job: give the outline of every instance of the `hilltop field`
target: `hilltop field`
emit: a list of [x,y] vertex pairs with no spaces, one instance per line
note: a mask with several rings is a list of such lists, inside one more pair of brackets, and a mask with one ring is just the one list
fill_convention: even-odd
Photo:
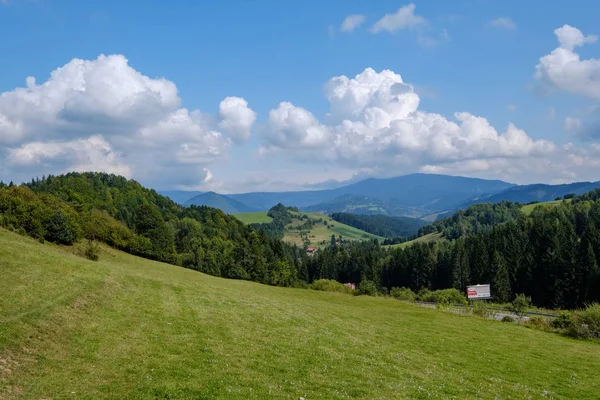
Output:
[[[383,238],[366,232],[348,225],[338,222],[323,214],[307,212],[290,212],[293,221],[285,226],[284,241],[301,246],[307,241],[310,246],[317,247],[322,246],[324,242],[328,245],[333,234],[338,238],[341,236],[343,240],[359,240],[378,239],[382,242]],[[267,215],[267,212],[253,212],[247,213],[235,214],[234,217],[247,224],[256,223],[269,223],[273,219]],[[305,223],[309,220],[316,221],[310,227]]]
[[596,399],[600,389],[597,373],[600,366],[600,345],[520,326],[423,308],[396,300],[266,286],[256,283],[211,277],[195,271],[139,258],[103,246],[98,263],[74,255],[75,249],[46,244],[0,229],[0,399],[295,399],[514,398]]

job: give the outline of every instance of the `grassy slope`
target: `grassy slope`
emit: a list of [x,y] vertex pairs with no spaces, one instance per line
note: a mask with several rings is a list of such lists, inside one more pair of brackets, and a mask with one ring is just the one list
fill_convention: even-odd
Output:
[[600,367],[600,346],[510,324],[427,309],[389,299],[359,297],[297,289],[276,288],[248,282],[227,280],[105,249],[98,263],[89,262],[53,245],[44,245],[0,229],[0,399],[38,399],[42,398],[179,399],[249,399],[282,398],[333,399],[356,398],[374,399],[413,398],[528,398],[597,398],[600,388],[597,372]]
[[[323,223],[317,224],[310,230],[302,231],[302,233],[308,233],[311,245],[316,247],[319,242],[324,240],[329,243],[332,234],[339,235],[346,239],[353,240],[364,240],[363,235],[367,235],[367,238],[372,239],[376,238],[382,242],[383,238],[365,232],[356,228],[338,222],[333,220],[326,215],[308,212],[300,212],[299,214],[291,213],[295,215],[301,215],[305,214],[312,218],[317,220],[321,218],[327,221],[329,225],[333,225],[333,228],[326,227]],[[233,215],[244,223],[251,223],[270,222],[271,218],[267,216],[267,212],[256,212],[252,213],[245,213]],[[301,236],[301,231],[290,231],[286,230],[284,240],[290,243],[294,243],[300,246],[304,245]],[[292,223],[287,226],[301,225],[304,221],[294,218]]]
[[[320,218],[328,222],[329,226],[333,225],[333,228],[329,228],[322,223],[318,223],[312,227],[309,231],[301,231],[308,234],[312,245],[315,246],[321,241],[325,241],[329,244],[332,235],[341,236],[345,239],[352,240],[379,239],[380,241],[384,239],[361,230],[345,224],[340,223],[323,214],[306,212],[307,213],[302,212],[299,214],[306,214],[310,218],[317,220]],[[295,243],[299,245],[303,244],[300,231],[286,231],[284,239],[285,240],[291,243]],[[291,225],[301,224],[303,221],[294,219]]]
[[394,245],[387,246],[387,247],[396,248],[403,248],[418,242],[423,242],[427,243],[436,241],[440,241],[447,240],[443,237],[442,233],[435,232],[433,233],[427,234],[410,241]]
[[[563,200],[554,200],[556,201],[543,202],[525,205],[521,208],[521,211],[526,215],[530,215],[534,208],[535,208],[539,206],[549,207],[555,206],[561,203],[562,203]],[[568,199],[565,201],[570,202],[571,200],[572,199]]]

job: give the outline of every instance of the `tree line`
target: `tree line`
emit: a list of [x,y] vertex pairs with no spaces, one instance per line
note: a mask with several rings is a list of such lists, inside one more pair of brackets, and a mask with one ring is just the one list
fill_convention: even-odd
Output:
[[182,207],[154,191],[143,187],[135,181],[111,174],[95,173],[70,173],[62,176],[51,176],[33,180],[27,184],[0,188],[0,224],[6,228],[12,229],[39,239],[69,245],[80,239],[96,240],[135,255],[183,266],[214,275],[230,278],[245,279],[275,285],[289,286],[307,278],[306,274],[302,275],[302,250],[276,239],[269,238],[264,232],[255,230],[219,210],[202,206]]
[[419,219],[407,217],[393,217],[379,214],[375,215],[355,214],[344,212],[330,214],[332,219],[339,222],[356,228],[375,235],[387,238],[398,237],[408,237],[417,234],[420,228],[428,223]]
[[524,294],[531,297],[534,304],[541,307],[572,309],[600,300],[600,190],[593,197],[589,194],[554,207],[539,206],[528,216],[521,213],[512,220],[488,227],[481,232],[461,235],[458,239],[426,243],[418,242],[404,248],[385,250],[376,243],[352,243],[344,247],[332,247],[319,252],[309,262],[310,279],[329,279],[358,282],[364,278],[378,283],[383,292],[395,287],[405,287],[417,292],[424,289],[432,290],[448,288],[455,288],[464,293],[469,284],[490,283],[494,300],[502,303],[510,301],[518,294]]
[[[552,308],[575,308],[600,299],[600,190],[585,194],[551,207],[539,206],[529,215],[517,212],[520,205],[506,202],[495,205],[477,205],[450,218],[460,229],[447,222],[436,224],[446,239],[429,243],[415,243],[404,248],[386,248],[375,240],[335,244],[319,250],[311,257],[302,249],[270,236],[262,229],[257,230],[216,209],[202,206],[183,207],[132,180],[110,174],[94,173],[72,173],[60,176],[50,176],[19,186],[0,184],[0,225],[40,239],[69,245],[80,239],[96,240],[133,254],[190,268],[217,276],[250,280],[280,286],[304,286],[318,279],[332,279],[344,283],[372,282],[382,293],[402,286],[416,291],[455,288],[465,293],[466,285],[491,282],[494,299],[499,302],[510,301],[520,292],[530,297],[535,305]],[[284,219],[289,210],[278,206],[273,213],[277,219]]]

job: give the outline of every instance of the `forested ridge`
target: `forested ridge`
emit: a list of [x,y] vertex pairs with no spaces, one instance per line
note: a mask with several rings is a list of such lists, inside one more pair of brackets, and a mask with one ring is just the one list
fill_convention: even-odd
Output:
[[531,296],[535,305],[554,308],[574,308],[600,299],[600,191],[594,191],[551,207],[537,207],[529,216],[517,211],[519,205],[507,202],[494,205],[478,204],[434,225],[435,229],[457,239],[442,242],[416,243],[403,248],[386,249],[376,241],[356,242],[329,246],[309,256],[301,249],[270,237],[262,230],[255,230],[218,210],[207,207],[183,207],[132,180],[102,173],[72,173],[60,176],[52,176],[17,187],[0,185],[0,225],[34,237],[68,245],[79,239],[98,240],[125,251],[145,257],[180,265],[218,276],[251,280],[274,285],[299,286],[323,278],[356,283],[370,280],[383,293],[394,287],[408,287],[415,291],[440,289],[453,287],[463,291],[468,284],[491,283],[494,300],[510,301],[518,292]]
[[353,213],[340,212],[331,214],[331,218],[336,221],[356,228],[375,235],[388,238],[393,237],[407,237],[417,234],[420,228],[428,223],[419,219],[408,217],[395,217],[383,215],[351,214]]
[[422,227],[419,231],[419,236],[437,231],[444,234],[447,239],[456,239],[462,236],[482,233],[490,229],[503,223],[516,220],[521,214],[521,204],[507,201],[502,201],[498,203],[486,203],[471,205],[466,209],[457,211],[451,216],[438,220],[431,225]]
[[308,280],[303,274],[301,250],[269,237],[262,231],[257,231],[217,209],[201,206],[181,207],[169,199],[141,186],[138,182],[114,175],[101,173],[70,173],[65,175],[35,179],[25,185],[0,188],[0,222],[4,227],[11,228],[34,237],[68,245],[80,239],[97,240],[133,254],[194,269],[217,276],[250,280],[277,285],[293,285],[300,279]]

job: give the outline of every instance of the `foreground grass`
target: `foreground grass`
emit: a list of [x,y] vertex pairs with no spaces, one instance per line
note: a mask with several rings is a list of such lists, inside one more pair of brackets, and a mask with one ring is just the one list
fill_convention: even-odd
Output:
[[599,398],[600,346],[510,324],[426,309],[389,299],[360,297],[298,289],[275,288],[248,282],[220,279],[177,267],[136,258],[104,247],[98,263],[89,262],[53,245],[44,245],[0,229],[0,399],[155,399],[235,399],[300,398],[312,399],[481,398]]

